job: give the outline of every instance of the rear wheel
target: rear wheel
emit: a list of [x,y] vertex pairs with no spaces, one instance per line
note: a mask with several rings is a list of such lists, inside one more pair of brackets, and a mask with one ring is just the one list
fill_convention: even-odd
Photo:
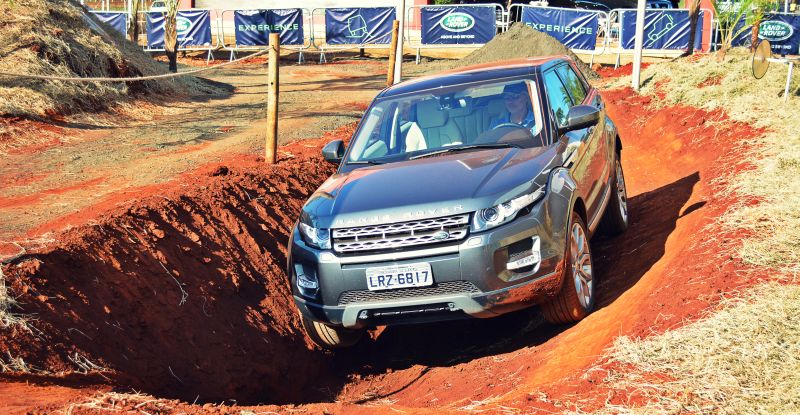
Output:
[[611,199],[608,204],[601,223],[601,230],[604,234],[612,236],[618,235],[626,231],[628,227],[628,203],[625,181],[619,155],[617,155],[615,163],[615,171],[611,183]]
[[541,306],[545,319],[554,324],[560,324],[576,322],[581,320],[593,310],[595,302],[595,282],[593,276],[593,265],[587,230],[583,221],[577,213],[573,211],[569,228],[569,235],[565,259],[565,267],[561,291],[552,299]]
[[357,330],[331,326],[311,320],[303,316],[302,319],[303,328],[311,340],[320,347],[328,349],[337,349],[351,347],[358,343],[363,336],[365,330]]

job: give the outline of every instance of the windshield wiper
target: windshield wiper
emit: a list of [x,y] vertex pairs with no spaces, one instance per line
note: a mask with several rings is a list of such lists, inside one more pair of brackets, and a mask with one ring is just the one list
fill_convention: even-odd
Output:
[[345,163],[348,164],[354,164],[358,165],[359,164],[363,164],[376,165],[384,164],[386,163],[377,161],[373,160],[359,160],[357,161],[349,161]]
[[480,144],[470,145],[455,147],[451,147],[435,151],[425,153],[410,157],[409,160],[412,160],[442,154],[467,150],[478,149],[487,149],[510,148],[514,147],[516,148],[520,147],[518,146],[506,143],[496,143],[492,144]]

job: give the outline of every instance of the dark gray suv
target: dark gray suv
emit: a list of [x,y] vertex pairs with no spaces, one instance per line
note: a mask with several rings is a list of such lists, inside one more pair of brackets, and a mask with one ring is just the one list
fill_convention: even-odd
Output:
[[468,317],[486,318],[538,304],[548,320],[557,324],[579,321],[594,308],[596,283],[588,239],[600,228],[613,235],[625,231],[628,221],[626,190],[620,160],[621,146],[616,127],[606,114],[601,98],[567,57],[546,57],[475,66],[401,83],[381,92],[371,104],[347,148],[341,140],[330,142],[323,150],[324,157],[340,167],[311,197],[304,206],[289,243],[288,277],[307,332],[315,342],[326,349],[354,345],[367,328],[383,325],[429,322]]

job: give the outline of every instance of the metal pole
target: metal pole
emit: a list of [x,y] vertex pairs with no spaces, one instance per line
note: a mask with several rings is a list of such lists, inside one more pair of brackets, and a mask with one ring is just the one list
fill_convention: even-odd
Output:
[[387,87],[394,85],[396,67],[397,53],[398,36],[399,28],[399,20],[393,20],[392,34],[388,60]]
[[794,63],[793,61],[789,61],[788,63],[789,67],[788,68],[787,79],[785,87],[784,96],[784,102],[788,102],[789,97],[789,93],[791,82],[793,70]]
[[394,63],[394,70],[393,83],[399,83],[402,79],[402,68],[404,40],[404,24],[405,20],[406,4],[405,0],[400,0],[397,24],[398,22],[397,43],[395,49],[396,57]]
[[633,90],[639,91],[641,84],[640,80],[641,78],[641,66],[643,43],[646,0],[638,0],[635,37],[635,46],[633,60],[632,83]]
[[270,33],[269,40],[268,86],[267,115],[267,130],[265,148],[265,161],[270,164],[275,164],[276,160],[277,150],[278,116],[279,73],[280,39],[278,33]]

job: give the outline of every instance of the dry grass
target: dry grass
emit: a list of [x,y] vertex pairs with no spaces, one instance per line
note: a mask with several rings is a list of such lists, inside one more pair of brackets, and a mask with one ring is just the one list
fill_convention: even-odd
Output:
[[[150,75],[168,72],[166,66],[153,60],[139,48],[111,30],[106,37],[92,31],[85,23],[82,10],[75,0],[18,0],[12,3],[0,1],[0,14],[6,17],[0,23],[0,70],[15,73],[80,77],[114,77]],[[194,78],[130,83],[73,83],[0,77],[0,116],[17,116],[31,118],[104,109],[134,94],[154,94],[159,95],[203,89],[202,85]]]
[[[752,291],[739,298],[724,301],[720,310],[704,319],[667,333],[638,341],[623,336],[617,340],[611,352],[611,361],[633,366],[633,370],[609,373],[608,381],[613,388],[636,392],[649,398],[649,402],[641,407],[607,405],[600,413],[690,413],[779,414],[800,413],[800,287],[771,284]],[[672,380],[653,381],[653,374],[667,374]]]
[[[728,185],[728,192],[742,196],[745,200],[754,198],[762,202],[756,205],[734,206],[720,221],[730,229],[746,229],[753,236],[743,239],[739,254],[743,260],[754,265],[769,266],[796,279],[800,274],[800,179],[800,118],[797,110],[800,106],[800,84],[794,76],[788,104],[783,102],[783,92],[786,80],[787,66],[773,63],[762,80],[755,80],[750,71],[750,55],[747,51],[733,49],[724,62],[717,62],[715,57],[710,56],[688,64],[683,60],[650,66],[643,71],[642,78],[646,82],[641,92],[656,97],[656,83],[665,95],[657,104],[666,105],[689,105],[706,109],[723,109],[732,119],[768,129],[767,133],[758,139],[757,144],[741,154],[740,162],[753,164],[755,168],[736,175]],[[629,76],[616,81],[611,87],[631,85]],[[697,87],[708,79],[718,79],[720,84]]]
[[4,275],[1,266],[0,268],[0,329],[5,329],[10,328],[13,326],[19,326],[25,328],[27,327],[26,319],[22,315],[12,312],[13,309],[17,307],[17,302],[11,295],[6,287]]

